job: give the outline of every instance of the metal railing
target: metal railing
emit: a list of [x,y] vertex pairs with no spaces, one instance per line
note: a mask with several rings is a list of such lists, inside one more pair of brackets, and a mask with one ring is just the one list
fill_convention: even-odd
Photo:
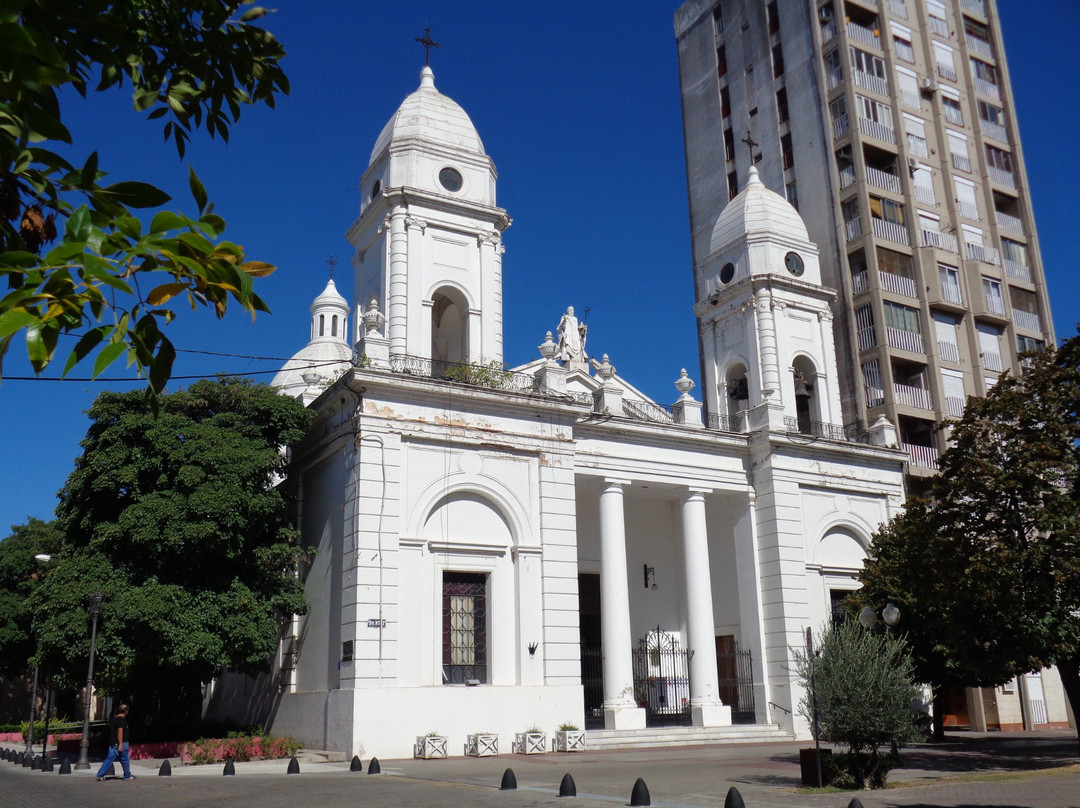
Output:
[[852,288],[853,294],[860,294],[868,290],[868,271],[864,270],[852,275]]
[[908,12],[904,0],[888,0],[888,6],[889,10],[893,15],[905,20],[908,19]]
[[947,40],[950,35],[949,29],[946,20],[931,14],[929,17],[929,26],[932,33]]
[[862,236],[861,218],[857,216],[852,219],[845,221],[845,232],[846,240],[850,241]]
[[965,40],[968,48],[972,53],[992,61],[994,57],[990,43],[975,37],[969,33],[965,33]]
[[733,414],[707,413],[706,424],[706,428],[712,430],[730,432],[743,432],[743,418],[742,414]]
[[864,135],[878,139],[891,144],[895,144],[895,137],[894,130],[890,127],[868,118],[859,116],[858,121],[859,130]]
[[920,354],[925,353],[923,339],[920,333],[908,331],[891,327],[886,327],[887,338],[889,346],[898,349]]
[[843,74],[841,68],[838,67],[827,72],[827,83],[829,91],[830,90],[834,89],[843,82]]
[[884,219],[872,218],[872,227],[875,236],[882,239],[906,246],[909,245],[909,235],[905,226]]
[[984,0],[961,0],[961,7],[965,10],[986,18],[986,9]]
[[906,137],[909,151],[916,155],[925,157],[929,156],[929,152],[927,140],[923,137],[911,133],[907,133]]
[[848,116],[846,113],[836,117],[833,121],[833,134],[834,138],[840,138],[847,134],[849,130],[849,121]]
[[[984,294],[984,311],[989,314],[1001,317],[1005,317],[1005,305],[1003,299],[999,296],[991,294]],[[1000,294],[1000,290],[998,290],[998,295]]]
[[933,408],[929,390],[899,383],[894,383],[894,391],[896,398],[896,403],[902,405],[925,410],[932,410]]
[[870,445],[874,443],[868,430],[860,424],[839,425],[800,417],[784,416],[784,426],[787,431],[831,440]]
[[935,230],[929,230],[925,228],[921,230],[922,242],[922,246],[929,247],[934,247],[952,253],[958,253],[958,247],[956,235]]
[[848,37],[868,46],[881,49],[880,36],[873,30],[865,27],[853,22],[848,22],[846,28]]
[[1012,189],[1016,189],[1016,183],[1014,174],[1010,171],[991,165],[988,168],[991,181],[999,185]]
[[899,177],[881,170],[869,166],[865,166],[865,170],[867,182],[872,186],[898,194],[901,193],[901,189]]
[[855,85],[864,88],[881,95],[889,95],[888,83],[886,79],[858,69],[852,70]]
[[995,218],[999,229],[1022,236],[1025,236],[1022,220],[1019,218],[1000,211],[995,211]]
[[915,194],[917,201],[929,206],[936,206],[936,198],[933,187],[916,184],[914,187]]
[[921,110],[921,97],[918,92],[914,92],[907,89],[901,88],[900,92],[901,100],[904,106],[916,110]]
[[673,409],[651,402],[628,400],[624,398],[622,403],[625,416],[633,419],[659,423],[671,424],[675,423]]
[[933,447],[924,446],[902,443],[902,448],[908,453],[910,465],[925,468],[936,470],[938,469],[938,459],[939,453],[937,449]]
[[866,328],[861,328],[857,330],[858,349],[863,350],[877,346],[875,332],[873,327]]
[[958,74],[954,65],[943,62],[937,62],[936,66],[937,74],[942,78],[955,82],[958,78]]
[[975,221],[979,221],[979,213],[976,205],[966,200],[958,199],[956,203],[960,215],[970,220]]
[[855,171],[853,165],[847,165],[839,170],[839,180],[841,189],[845,189],[855,182]]
[[960,363],[960,354],[958,344],[954,342],[943,341],[939,340],[937,344],[938,348],[939,356],[942,360],[954,363]]
[[994,139],[1003,144],[1008,144],[1009,142],[1007,131],[1005,127],[995,122],[980,119],[980,127],[984,136]]
[[964,122],[964,118],[962,108],[943,102],[942,107],[943,114],[947,121],[958,126],[963,126]]
[[941,283],[941,296],[944,301],[956,304],[962,304],[963,302],[961,290],[958,282],[954,280]]
[[950,155],[953,167],[964,172],[970,173],[971,169],[971,165],[970,158],[966,155],[959,154],[955,152],[951,152]]
[[499,363],[484,363],[453,362],[401,354],[390,356],[390,369],[392,373],[427,378],[481,388],[528,394],[534,394],[591,404],[592,398],[590,393],[557,392],[543,386],[535,377],[525,373],[504,370]]
[[999,87],[995,84],[977,76],[973,76],[973,82],[976,92],[980,94],[997,100],[1001,100],[1001,95]]
[[986,351],[979,354],[984,368],[994,372],[1001,372],[1003,369],[1002,356],[998,353]]
[[1033,283],[1033,276],[1030,267],[1015,261],[1006,258],[1003,262],[1006,273],[1010,278],[1029,283]]
[[886,291],[896,294],[912,298],[918,298],[917,288],[914,280],[910,278],[879,270],[879,278],[882,288]]
[[900,39],[894,36],[893,40],[894,50],[896,57],[910,64],[916,64],[915,55],[913,47],[910,42]]
[[1013,321],[1016,325],[1027,330],[1038,332],[1042,332],[1041,321],[1039,314],[1014,308],[1012,310]]
[[965,244],[965,253],[968,260],[975,260],[994,265],[996,266],[1000,264],[1000,256],[998,248],[969,242]]
[[952,396],[946,396],[946,411],[951,417],[962,418],[966,404],[966,399]]

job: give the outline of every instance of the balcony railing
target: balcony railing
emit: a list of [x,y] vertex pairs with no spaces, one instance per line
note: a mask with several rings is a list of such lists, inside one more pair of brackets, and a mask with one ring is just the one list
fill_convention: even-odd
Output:
[[980,358],[982,362],[983,367],[987,370],[1000,373],[1003,369],[1002,358],[1000,353],[985,351],[980,354]]
[[959,285],[955,280],[951,280],[941,283],[941,291],[942,299],[947,302],[959,305],[963,303],[961,290]]
[[995,218],[999,229],[1022,236],[1025,235],[1021,219],[1001,211],[995,211]]
[[844,189],[852,185],[855,181],[855,173],[854,166],[848,165],[840,169],[839,174],[839,180],[841,189]]
[[989,314],[1004,317],[1005,315],[1005,305],[1003,300],[1000,296],[984,294],[984,302],[985,312]]
[[907,89],[901,88],[900,95],[902,104],[907,107],[916,110],[921,110],[921,96],[916,92]]
[[1003,262],[1006,273],[1010,278],[1028,283],[1033,283],[1033,278],[1031,270],[1028,266],[1006,258]]
[[971,169],[971,165],[970,158],[966,155],[951,152],[950,155],[953,167],[964,172],[970,173]]
[[924,205],[932,206],[936,206],[936,199],[934,189],[930,186],[918,185],[917,183],[914,188],[916,199]]
[[902,443],[902,448],[908,453],[910,460],[910,465],[925,468],[936,470],[938,469],[938,457],[939,453],[936,448],[924,446]]
[[957,200],[957,208],[961,216],[970,220],[975,221],[979,221],[979,215],[977,206],[970,202],[963,200]]
[[984,0],[961,0],[961,7],[965,10],[986,18],[986,9]]
[[949,416],[959,418],[963,416],[966,403],[965,399],[953,396],[946,396],[946,410]]
[[848,116],[846,113],[836,117],[833,121],[833,134],[834,138],[840,138],[847,134],[849,130],[849,121]]
[[835,89],[838,86],[843,82],[843,74],[841,68],[837,67],[827,72],[827,85],[829,90]]
[[980,119],[980,125],[983,135],[1004,144],[1008,144],[1009,142],[1007,131],[1005,127],[995,122]]
[[864,389],[866,398],[866,405],[870,407],[881,406],[884,402],[884,389],[873,387],[869,385],[864,385]]
[[959,107],[951,105],[946,103],[942,105],[942,108],[944,116],[948,122],[958,126],[963,126],[964,120],[962,109]]
[[933,408],[929,390],[899,383],[894,383],[894,387],[896,403],[902,405],[920,409],[929,410]]
[[960,363],[960,358],[959,347],[955,342],[941,341],[937,342],[939,355],[942,360],[954,363]]
[[624,414],[629,418],[657,423],[664,423],[671,424],[676,422],[673,412],[670,408],[652,402],[623,399]]
[[785,416],[784,423],[786,431],[800,433],[830,440],[869,444],[871,440],[869,433],[864,429],[843,426],[799,417]]
[[1010,171],[991,165],[988,168],[991,181],[999,185],[1016,190],[1016,185],[1014,174]]
[[861,218],[857,216],[855,218],[845,221],[845,232],[846,240],[850,241],[860,237],[862,235]]
[[925,353],[922,335],[918,333],[890,327],[886,327],[886,333],[889,346],[898,349],[920,354]]
[[706,428],[714,430],[730,432],[742,432],[743,418],[741,414],[734,414],[736,415],[713,413],[707,413]]
[[881,49],[880,37],[874,30],[865,27],[853,22],[848,22],[846,28],[848,37],[868,46]]
[[886,291],[896,294],[917,299],[918,297],[917,289],[913,279],[905,277],[879,270],[879,278],[882,288]]
[[949,30],[947,22],[942,18],[931,15],[929,17],[929,26],[933,34],[934,34],[945,39],[949,39]]
[[853,294],[860,294],[868,290],[868,272],[864,270],[852,275],[852,288]]
[[938,62],[936,66],[938,75],[942,78],[955,82],[958,78],[957,72],[954,65],[943,62]]
[[859,350],[865,350],[877,346],[875,333],[873,327],[861,328],[857,330],[857,339]]
[[895,137],[894,130],[890,127],[868,118],[859,116],[858,120],[859,130],[863,134],[891,144],[895,144]]
[[915,54],[911,43],[894,37],[893,41],[894,45],[894,50],[896,57],[910,64],[915,64]]
[[835,38],[837,32],[837,28],[834,21],[830,21],[822,25],[821,28],[822,42],[826,43]]
[[968,260],[972,260],[981,261],[995,266],[1000,265],[1000,254],[997,248],[975,243],[965,243],[965,254]]
[[881,170],[866,165],[865,172],[867,181],[871,186],[898,194],[901,194],[901,189],[899,177]]
[[975,76],[973,82],[977,93],[997,100],[1001,99],[1000,91],[999,87],[995,84],[979,77]]
[[988,42],[977,38],[966,32],[965,36],[967,47],[971,52],[988,60],[993,60],[993,52],[991,46]]
[[904,19],[908,19],[908,12],[904,0],[888,0],[888,6],[889,10],[893,15]]
[[522,393],[537,393],[553,395],[560,395],[540,386],[536,378],[528,374],[503,370],[498,365],[443,361],[408,355],[391,355],[390,360],[390,370],[395,373],[436,379],[479,387]]
[[1014,324],[1029,331],[1042,332],[1040,316],[1038,314],[1014,308],[1013,308],[1012,313]]
[[929,247],[934,247],[952,253],[958,253],[958,247],[956,235],[935,230],[921,229],[922,242],[922,246]]
[[907,133],[906,137],[909,151],[916,155],[925,157],[929,156],[928,145],[927,140],[923,137],[911,133]]
[[910,243],[907,229],[902,225],[881,219],[872,218],[872,227],[875,236],[882,239],[906,246]]
[[854,83],[858,86],[872,91],[881,95],[889,95],[888,83],[886,79],[866,72],[858,69],[853,69]]

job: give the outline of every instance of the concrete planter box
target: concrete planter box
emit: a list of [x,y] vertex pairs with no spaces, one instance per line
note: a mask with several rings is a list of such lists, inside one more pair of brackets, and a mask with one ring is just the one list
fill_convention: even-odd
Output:
[[586,751],[585,730],[560,730],[555,733],[555,750],[561,752],[582,752]]
[[526,732],[522,733],[516,733],[513,745],[513,752],[517,754],[544,754],[547,750],[547,737],[545,733],[541,732]]
[[498,735],[494,733],[476,733],[467,735],[467,742],[465,746],[465,752],[466,756],[485,757],[496,756],[499,754],[498,743]]
[[445,736],[431,735],[417,736],[414,748],[414,758],[423,759],[442,759],[447,758],[447,740]]

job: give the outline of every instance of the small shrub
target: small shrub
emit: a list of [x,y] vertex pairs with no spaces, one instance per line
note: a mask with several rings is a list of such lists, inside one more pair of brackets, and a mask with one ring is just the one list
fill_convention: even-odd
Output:
[[274,759],[290,757],[303,745],[291,736],[247,735],[232,731],[226,738],[201,738],[195,741],[182,744],[179,750],[181,757],[190,759],[193,764],[203,764],[216,763],[228,759],[238,762],[244,762],[259,758],[264,759]]
[[561,731],[576,731],[580,728],[574,723],[570,722],[566,722],[559,725],[558,730]]

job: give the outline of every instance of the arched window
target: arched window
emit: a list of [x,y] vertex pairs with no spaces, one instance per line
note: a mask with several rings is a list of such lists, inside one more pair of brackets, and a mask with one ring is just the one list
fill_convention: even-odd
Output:
[[338,335],[337,329],[338,319],[336,315],[332,317],[331,326],[331,337],[337,337]]
[[792,378],[793,394],[796,416],[798,423],[798,431],[804,434],[813,434],[815,430],[815,422],[821,422],[821,410],[819,404],[818,382],[816,369],[811,361],[805,356],[799,356],[795,361],[792,370]]
[[320,337],[324,336],[325,326],[324,320],[325,320],[324,315],[319,314],[319,323],[318,336]]
[[468,344],[468,308],[460,293],[452,289],[442,289],[433,294],[432,319],[432,340],[431,355],[434,360],[452,363],[467,361],[469,357]]

